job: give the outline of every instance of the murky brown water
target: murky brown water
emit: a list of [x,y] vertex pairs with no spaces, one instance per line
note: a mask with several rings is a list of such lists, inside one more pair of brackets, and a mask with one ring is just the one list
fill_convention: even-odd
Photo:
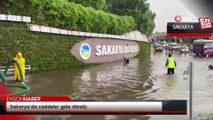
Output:
[[[213,60],[213,58],[196,58],[190,55],[183,56],[175,54],[175,58],[178,66],[176,70],[176,76],[169,76],[165,75],[166,69],[164,66],[167,58],[167,54],[160,53],[156,54],[152,53],[151,58],[138,59],[136,58],[130,60],[130,64],[124,67],[121,61],[83,68],[79,69],[75,68],[68,70],[53,72],[48,72],[30,75],[27,84],[31,86],[31,91],[26,95],[64,95],[69,96],[73,99],[86,100],[116,100],[120,99],[143,100],[183,99],[189,99],[189,73],[186,71],[189,65],[189,61],[194,61],[194,90],[195,88],[194,97],[194,111],[196,114],[209,112],[213,111],[213,72],[208,70],[208,66]],[[44,120],[114,120],[175,120],[179,119],[188,120],[188,115],[174,116],[166,116],[154,115],[150,116],[138,115],[100,115],[92,116],[80,115],[61,115],[54,116],[44,115],[37,118]]]

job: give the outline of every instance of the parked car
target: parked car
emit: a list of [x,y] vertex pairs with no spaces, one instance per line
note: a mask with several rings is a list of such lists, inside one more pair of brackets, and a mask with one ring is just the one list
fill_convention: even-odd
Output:
[[195,40],[193,43],[193,51],[198,57],[200,55],[208,57],[212,55],[213,55],[213,40],[198,39],[200,40]]
[[179,52],[180,54],[185,53],[189,53],[189,47],[187,46],[182,46],[179,48]]

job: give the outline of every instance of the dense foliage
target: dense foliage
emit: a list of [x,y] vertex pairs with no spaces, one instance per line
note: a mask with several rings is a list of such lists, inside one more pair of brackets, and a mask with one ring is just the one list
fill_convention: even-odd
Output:
[[146,0],[107,0],[108,8],[110,12],[120,15],[124,15],[133,16],[135,19],[136,25],[136,29],[143,33],[147,35],[152,34],[153,30],[155,27],[154,19],[155,17],[155,13],[152,13],[152,11],[150,11],[149,5]]
[[142,58],[147,58],[147,56],[149,56],[151,51],[150,47],[151,48],[149,43],[139,42],[138,43],[140,47],[140,50],[136,57],[140,58],[144,59]]
[[91,7],[98,10],[105,10],[107,8],[106,1],[107,0],[69,0],[70,2],[74,2],[80,4],[81,4],[86,7]]
[[122,34],[136,29],[145,34],[150,35],[155,27],[154,20],[156,14],[150,11],[149,5],[146,0],[1,0],[0,7],[0,12],[2,13],[24,15],[28,15],[33,17],[34,22],[38,24],[47,25],[69,29],[85,31],[92,32],[114,34]]
[[134,30],[135,22],[134,23],[134,18],[129,16],[120,16],[113,14],[107,13],[103,11],[96,10],[90,7],[83,7],[82,5],[67,1],[68,0],[3,0],[2,2],[7,9],[6,11],[10,13],[11,14],[16,14],[27,15],[31,16],[34,23],[44,25],[62,28],[82,31],[91,32],[101,33],[116,34],[121,34]]

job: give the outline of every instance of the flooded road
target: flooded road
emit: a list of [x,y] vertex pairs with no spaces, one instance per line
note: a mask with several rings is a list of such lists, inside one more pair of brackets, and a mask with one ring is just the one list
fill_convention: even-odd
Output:
[[[137,59],[139,58],[130,59],[130,64],[125,66],[123,65],[122,61],[115,62],[82,68],[75,68],[67,70],[34,74],[29,75],[27,83],[31,88],[31,91],[26,94],[28,95],[37,96],[60,95],[70,96],[72,99],[85,100],[155,100],[164,100],[189,99],[189,71],[188,69],[190,60],[194,62],[193,76],[194,88],[194,110],[195,114],[206,113],[213,111],[213,105],[211,101],[213,101],[213,71],[208,70],[208,65],[213,64],[213,58],[206,58],[194,57],[191,55],[182,55],[174,54],[177,63],[177,67],[175,76],[166,76],[167,69],[165,68],[165,64],[167,57],[167,53],[152,53],[150,58]],[[171,116],[147,115],[98,115],[94,116],[78,115],[62,115],[54,116],[44,115],[38,117],[42,120],[113,120],[177,120],[177,118],[185,120],[189,119],[188,115],[175,116],[169,115]]]

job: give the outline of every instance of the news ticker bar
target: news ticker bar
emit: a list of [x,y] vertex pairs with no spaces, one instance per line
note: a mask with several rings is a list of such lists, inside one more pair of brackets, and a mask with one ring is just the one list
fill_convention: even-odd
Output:
[[[175,115],[180,114],[187,114],[187,101],[185,100],[174,100],[152,101],[99,101],[86,101],[72,100],[67,97],[17,97],[19,98],[13,97],[7,97],[4,101],[0,101],[0,114],[171,114]],[[33,99],[35,98],[40,98],[38,99]]]
[[201,36],[205,37],[209,37],[211,36],[213,32],[213,28],[203,29],[201,29],[200,23],[196,22],[178,22],[180,23],[174,22],[168,22],[167,25],[167,32],[168,36],[187,37],[193,37],[193,36],[197,37]]

